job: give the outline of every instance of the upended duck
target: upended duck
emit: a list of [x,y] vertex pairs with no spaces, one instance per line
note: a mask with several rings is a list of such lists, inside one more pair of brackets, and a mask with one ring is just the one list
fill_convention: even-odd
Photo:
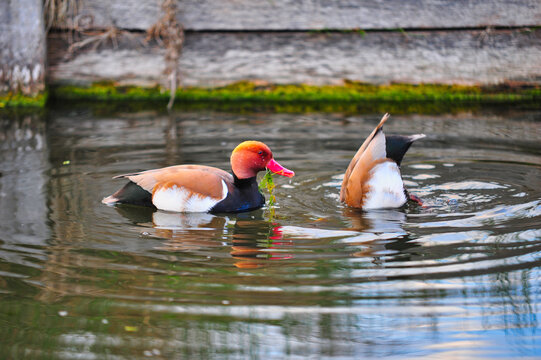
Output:
[[409,194],[405,188],[400,171],[401,162],[405,154],[413,142],[426,136],[422,134],[408,136],[394,135],[386,136],[383,132],[383,126],[390,114],[385,114],[377,126],[363,143],[351,161],[345,173],[340,192],[340,200],[351,207],[367,210],[372,209],[395,208],[403,206],[409,199],[421,203],[417,197]]
[[258,172],[268,169],[274,173],[288,177],[294,176],[294,172],[285,168],[275,161],[269,147],[260,141],[244,141],[233,150],[230,160],[232,173],[213,167],[201,165],[179,165],[116,176],[114,179],[123,178],[130,180],[125,186],[113,194],[103,199],[102,203],[110,205],[121,203],[154,207],[161,210],[179,212],[234,213],[248,211],[260,208],[264,205],[265,199],[259,190],[256,176]]

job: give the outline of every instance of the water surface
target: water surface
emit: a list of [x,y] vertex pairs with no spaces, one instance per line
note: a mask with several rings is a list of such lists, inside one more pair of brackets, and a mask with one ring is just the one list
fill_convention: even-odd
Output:
[[[338,199],[342,174],[360,144],[381,118],[381,114],[313,113],[309,114],[192,112],[180,110],[170,115],[157,111],[103,113],[84,107],[51,108],[47,115],[0,115],[0,339],[0,353],[3,358],[118,359],[155,358],[289,359],[430,358],[541,358],[540,308],[541,304],[541,111],[486,110],[429,116],[412,114],[392,116],[385,128],[386,133],[409,134],[424,132],[428,137],[413,145],[401,166],[408,189],[425,201],[423,208],[411,203],[401,209],[362,212],[342,206]],[[297,173],[292,180],[275,176],[277,204],[273,218],[267,208],[237,215],[176,214],[135,207],[107,207],[99,201],[122,185],[113,175],[176,164],[199,163],[228,169],[229,153],[239,142],[249,139],[262,140],[270,146],[279,162]]]

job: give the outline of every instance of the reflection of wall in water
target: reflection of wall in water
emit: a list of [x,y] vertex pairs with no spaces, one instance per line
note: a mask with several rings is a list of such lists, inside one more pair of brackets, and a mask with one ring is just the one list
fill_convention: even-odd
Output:
[[[5,117],[0,119],[0,216],[3,220],[0,224],[0,238],[3,248],[17,249],[17,251],[0,251],[0,256],[9,262],[23,264],[29,253],[20,246],[44,246],[50,235],[49,228],[47,224],[47,196],[46,187],[48,179],[46,173],[49,169],[48,155],[49,151],[45,136],[46,126],[44,121],[37,114],[11,118]],[[34,255],[39,250],[33,250]]]
[[[133,157],[138,158],[139,152],[160,151],[159,159],[174,157],[175,146],[170,146],[170,132],[177,133],[170,129],[170,122],[167,117],[160,117],[153,113],[130,115],[120,118],[99,118],[82,116],[78,114],[60,112],[53,115],[47,125],[47,142],[50,148],[47,162],[52,164],[48,186],[49,220],[51,224],[51,229],[47,260],[39,279],[43,286],[38,298],[42,301],[56,301],[67,295],[83,294],[87,296],[93,294],[101,294],[103,283],[82,280],[79,273],[81,269],[90,269],[99,273],[112,271],[108,259],[95,255],[75,251],[83,246],[89,250],[106,251],[112,254],[122,251],[137,259],[137,254],[145,251],[153,243],[140,238],[122,241],[114,231],[95,233],[93,226],[107,216],[107,208],[100,203],[99,198],[111,190],[102,188],[104,183],[96,180],[97,176],[111,177],[117,173],[103,174],[108,172],[108,165],[112,163],[117,167],[119,162],[127,162],[127,172],[162,165],[154,163],[134,162]],[[118,182],[108,181],[107,185],[118,186]],[[126,277],[136,276],[127,271]],[[118,151],[118,147],[123,147],[124,152]],[[166,147],[166,154],[160,154]],[[75,284],[72,279],[80,279]],[[134,169],[134,165],[142,168]]]

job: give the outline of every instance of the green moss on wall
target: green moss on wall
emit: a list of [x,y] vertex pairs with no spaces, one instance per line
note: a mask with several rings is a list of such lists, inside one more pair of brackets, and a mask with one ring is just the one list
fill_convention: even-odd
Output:
[[[526,88],[483,87],[473,86],[422,84],[418,85],[408,84],[374,85],[351,81],[347,81],[344,85],[315,86],[311,85],[261,85],[251,82],[239,82],[227,86],[212,88],[202,88],[192,87],[180,89],[176,92],[176,102],[197,101],[277,102],[281,103],[300,102],[339,102],[346,103],[364,101],[395,101],[399,102],[410,101],[472,101],[495,102],[531,101],[541,99],[541,88],[536,87]],[[167,101],[169,97],[169,92],[160,88],[144,88],[129,86],[116,86],[112,83],[97,83],[88,87],[60,86],[52,89],[52,97],[63,99],[87,99],[111,101],[124,100],[138,100]]]
[[6,94],[0,94],[0,108],[26,107],[42,107],[46,104],[47,98],[47,93],[42,93],[35,96],[29,96],[23,95],[19,93],[8,93]]
[[[191,87],[179,89],[176,93],[176,107],[205,108],[250,108],[263,107],[269,110],[284,112],[329,111],[362,111],[379,110],[379,108],[394,109],[393,113],[412,112],[435,112],[448,111],[454,108],[469,108],[482,104],[520,103],[540,107],[541,86],[514,86],[507,84],[489,87],[427,84],[403,84],[375,85],[351,81],[347,81],[342,85],[315,86],[311,85],[286,85],[260,84],[253,82],[239,82],[227,86],[212,88]],[[147,88],[132,86],[118,86],[111,82],[99,82],[87,87],[75,86],[57,86],[49,89],[49,95],[53,100],[96,101],[103,103],[136,103],[165,104],[169,99],[169,92],[159,87]],[[44,106],[47,96],[44,94],[33,98],[19,95],[5,95],[0,98],[0,107]]]

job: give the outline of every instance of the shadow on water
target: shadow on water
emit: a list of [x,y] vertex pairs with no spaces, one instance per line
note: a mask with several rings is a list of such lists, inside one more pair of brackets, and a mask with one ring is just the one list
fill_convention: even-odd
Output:
[[[541,228],[541,121],[540,112],[507,110],[445,113],[435,116],[408,114],[392,118],[385,131],[407,134],[423,132],[429,135],[410,149],[401,168],[408,190],[424,199],[425,207],[409,204],[401,209],[362,212],[342,206],[338,200],[341,175],[356,149],[380,118],[380,114],[336,113],[321,114],[231,113],[204,111],[177,111],[170,116],[151,110],[98,114],[84,107],[51,109],[48,119],[33,114],[0,115],[0,333],[0,354],[7,358],[261,358],[321,357],[325,358],[428,357],[471,358],[540,356],[539,335]],[[202,163],[227,169],[229,151],[242,140],[254,138],[267,142],[278,160],[298,173],[292,180],[277,179],[276,217],[270,219],[267,209],[240,214],[177,214],[130,206],[106,207],[99,201],[121,185],[110,178],[117,174],[181,163]]]

